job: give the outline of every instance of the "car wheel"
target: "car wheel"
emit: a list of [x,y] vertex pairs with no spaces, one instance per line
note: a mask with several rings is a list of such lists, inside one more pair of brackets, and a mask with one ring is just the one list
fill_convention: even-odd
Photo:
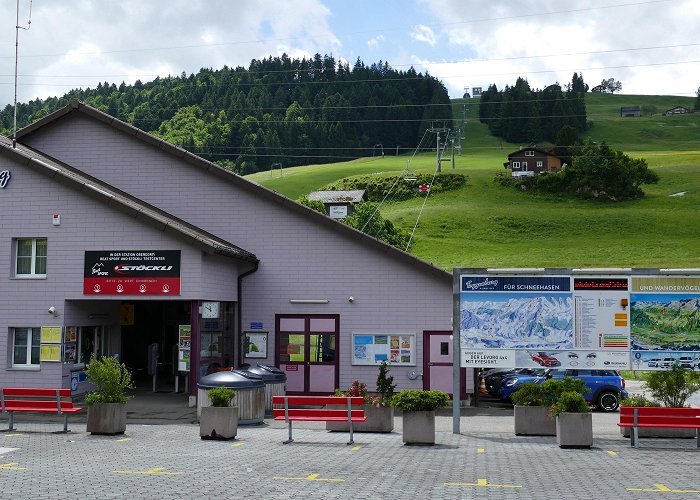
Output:
[[609,412],[616,411],[619,406],[619,397],[617,393],[610,391],[603,391],[598,397],[598,404],[599,408],[603,411]]

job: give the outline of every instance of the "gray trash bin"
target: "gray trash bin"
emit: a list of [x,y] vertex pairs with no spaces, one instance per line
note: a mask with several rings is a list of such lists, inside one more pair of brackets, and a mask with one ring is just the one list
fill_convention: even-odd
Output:
[[219,371],[202,377],[198,384],[197,407],[197,418],[201,417],[201,408],[212,405],[207,393],[211,389],[217,387],[226,387],[236,391],[236,396],[233,403],[239,407],[239,425],[259,424],[264,421],[265,411],[265,384],[261,376],[244,370]]
[[265,409],[267,414],[272,414],[272,396],[284,395],[286,390],[286,374],[281,370],[274,366],[262,365],[258,364],[253,366],[246,364],[241,366],[244,370],[261,376],[265,386]]

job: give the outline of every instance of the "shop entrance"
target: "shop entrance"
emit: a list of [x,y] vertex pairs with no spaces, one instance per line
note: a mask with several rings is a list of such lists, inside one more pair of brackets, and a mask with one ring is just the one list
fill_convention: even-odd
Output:
[[190,324],[190,301],[140,301],[128,302],[124,301],[121,306],[133,307],[133,318],[121,326],[121,354],[123,363],[132,370],[132,376],[137,387],[152,387],[152,376],[148,373],[149,351],[149,346],[157,343],[157,390],[164,391],[173,391],[177,365],[178,325]]
[[338,361],[339,315],[276,315],[276,364],[287,375],[287,394],[332,394],[338,386],[339,365]]

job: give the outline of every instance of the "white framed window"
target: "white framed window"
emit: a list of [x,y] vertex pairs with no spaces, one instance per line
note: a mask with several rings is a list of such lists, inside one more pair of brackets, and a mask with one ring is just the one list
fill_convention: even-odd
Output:
[[15,277],[41,278],[46,277],[47,257],[47,238],[18,239],[15,240]]
[[519,169],[520,167],[520,162],[518,161],[513,161],[512,164],[512,168],[515,169]]
[[534,151],[530,150],[526,150],[525,152],[525,156],[534,156]]
[[537,167],[539,168],[543,167],[543,161],[537,161]]
[[12,334],[12,368],[38,368],[40,365],[40,352],[41,328],[14,327]]

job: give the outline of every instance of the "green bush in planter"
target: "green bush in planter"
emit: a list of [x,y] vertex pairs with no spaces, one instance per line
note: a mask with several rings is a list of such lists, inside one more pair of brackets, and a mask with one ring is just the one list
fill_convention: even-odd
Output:
[[513,404],[519,406],[546,406],[549,402],[545,395],[542,386],[533,382],[524,383],[512,393],[511,398]]
[[675,363],[670,370],[656,371],[650,373],[646,375],[646,384],[653,398],[659,401],[666,407],[684,407],[689,396],[700,389],[700,374],[684,368]]
[[85,399],[88,405],[103,403],[117,403],[124,404],[132,397],[126,394],[126,390],[134,387],[131,376],[131,373],[125,365],[121,363],[114,357],[104,357],[97,359],[93,354],[86,368],[86,378],[95,386],[94,390],[86,394]]
[[208,391],[208,396],[211,402],[213,407],[229,407],[236,393],[233,389],[222,387],[218,387],[212,389]]
[[646,398],[643,394],[630,394],[627,398],[622,398],[620,402],[620,406],[637,407],[661,407],[660,403],[651,400]]
[[561,413],[567,412],[568,413],[587,413],[591,411],[590,408],[582,394],[578,392],[566,391],[560,394],[556,402],[552,405],[550,413],[552,417],[555,417]]
[[447,405],[449,401],[449,396],[444,392],[436,390],[429,391],[417,390],[403,390],[393,396],[391,402],[392,406],[405,412],[410,411],[433,411],[436,409]]
[[583,380],[566,377],[562,379],[548,379],[541,384],[543,394],[546,400],[556,402],[564,392],[574,392],[582,395],[590,392],[590,389]]

